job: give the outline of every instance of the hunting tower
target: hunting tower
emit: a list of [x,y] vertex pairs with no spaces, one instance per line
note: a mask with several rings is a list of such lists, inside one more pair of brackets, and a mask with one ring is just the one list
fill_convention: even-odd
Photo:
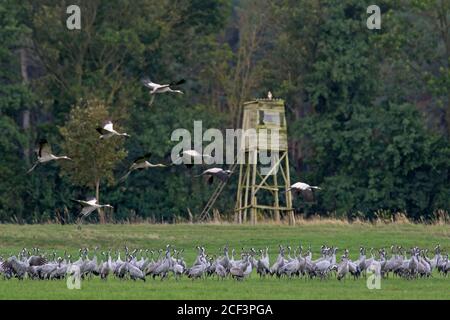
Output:
[[[272,99],[268,98],[245,102],[243,108],[243,119],[242,128],[244,133],[238,150],[241,156],[236,204],[235,209],[235,219],[237,223],[243,223],[248,221],[248,211],[250,215],[250,223],[255,225],[259,214],[268,214],[278,222],[281,214],[287,215],[290,225],[295,224],[292,203],[291,192],[283,192],[290,187],[290,179],[288,153],[287,130],[284,101],[279,99]],[[272,162],[267,163],[268,156]],[[261,163],[264,156],[264,164]]]

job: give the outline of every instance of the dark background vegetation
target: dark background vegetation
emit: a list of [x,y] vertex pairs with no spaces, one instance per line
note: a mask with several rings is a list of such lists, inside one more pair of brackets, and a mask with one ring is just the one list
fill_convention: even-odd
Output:
[[[69,200],[95,193],[91,184],[74,184],[64,165],[49,164],[28,175],[27,170],[35,160],[33,153],[36,140],[46,136],[56,153],[72,150],[63,137],[78,106],[82,108],[87,100],[102,101],[119,127],[133,136],[124,143],[128,155],[114,167],[114,177],[123,174],[132,159],[151,150],[156,160],[164,160],[174,144],[170,139],[171,132],[178,128],[192,129],[194,120],[203,120],[204,127],[239,128],[242,101],[264,96],[268,90],[286,101],[288,121],[292,179],[323,186],[317,204],[305,208],[296,200],[299,211],[327,215],[373,217],[378,210],[390,213],[401,211],[413,219],[432,217],[438,209],[450,210],[450,67],[450,2],[445,0],[401,1],[376,0],[382,11],[382,30],[368,30],[366,25],[368,1],[355,0],[213,0],[86,0],[80,1],[2,0],[0,8],[0,222],[45,222],[56,218],[70,220],[78,210]],[[135,174],[127,183],[116,185],[113,176],[107,175],[101,182],[101,201],[114,204],[114,219],[152,218],[156,221],[172,221],[174,216],[187,217],[189,208],[195,215],[199,213],[212,191],[191,173],[176,167],[166,170],[154,170]],[[159,82],[186,78],[185,96],[163,95],[157,97],[152,107],[148,108],[149,94],[139,81],[144,74]],[[82,8],[82,31],[69,31],[66,27],[66,7],[76,3]],[[235,177],[218,200],[217,206],[223,214],[231,214],[234,205],[236,186]]]

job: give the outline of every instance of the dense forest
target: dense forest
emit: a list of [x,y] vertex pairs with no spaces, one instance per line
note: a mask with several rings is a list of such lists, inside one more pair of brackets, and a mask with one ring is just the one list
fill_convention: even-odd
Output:
[[[99,219],[171,221],[199,213],[213,191],[191,172],[178,166],[136,173],[123,184],[117,181],[136,157],[151,151],[155,161],[165,161],[175,143],[170,139],[172,131],[178,128],[192,129],[194,120],[203,120],[203,128],[239,128],[243,101],[266,96],[268,90],[286,101],[292,180],[323,186],[316,203],[305,207],[298,199],[293,203],[298,213],[370,218],[380,212],[388,215],[403,211],[411,219],[431,218],[450,209],[450,2],[446,0],[378,0],[382,18],[381,29],[369,30],[366,26],[368,1],[354,0],[80,0],[1,0],[0,8],[0,221],[26,223],[53,221],[71,222],[80,210],[69,199],[81,199],[98,191],[103,202],[114,204],[114,211]],[[82,161],[60,162],[38,167],[30,174],[26,173],[35,161],[35,144],[43,136],[50,142],[55,153],[83,156]],[[159,95],[149,108],[149,92],[139,81],[145,75],[161,82],[185,78],[184,95]],[[117,139],[106,147],[98,147],[95,127],[106,118],[114,119],[117,127],[131,135],[131,139]],[[222,215],[232,216],[238,177],[233,176],[216,205]],[[75,3],[81,8],[81,30],[68,30],[66,8]]]

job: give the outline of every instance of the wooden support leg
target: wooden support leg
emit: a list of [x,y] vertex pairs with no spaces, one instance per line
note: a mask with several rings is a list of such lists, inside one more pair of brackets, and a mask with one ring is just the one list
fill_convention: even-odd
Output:
[[[290,176],[289,163],[289,159],[287,155],[286,154],[285,161],[285,169],[286,179],[285,183],[286,185],[286,189],[290,187]],[[288,208],[292,208],[292,196],[291,192],[286,192],[286,207]],[[295,225],[295,221],[294,210],[290,210],[289,212],[288,210],[289,221],[289,225]]]
[[274,210],[275,222],[278,223],[280,222],[280,212],[278,208],[279,208],[279,200],[278,181],[278,173],[277,175],[278,167],[273,174],[273,184],[276,189],[273,194],[274,194],[275,202],[274,200],[274,205],[276,209]]
[[256,185],[257,165],[257,159],[258,155],[257,150],[254,150],[252,156],[253,154],[253,163],[250,164],[251,168],[252,168],[251,173],[252,177],[251,192],[251,206],[252,204],[251,211],[251,225],[255,225],[257,221],[257,211],[256,207],[257,203],[256,198],[256,192],[255,194],[256,189]]
[[235,223],[241,224],[242,222],[242,199],[243,191],[242,189],[244,177],[243,174],[243,164],[240,164],[239,175],[238,185],[237,198],[237,203],[235,213]]
[[246,166],[245,186],[245,190],[244,207],[245,208],[243,214],[243,223],[246,223],[247,221],[247,215],[248,209],[247,207],[249,203],[249,199],[250,175],[250,153],[247,153]]

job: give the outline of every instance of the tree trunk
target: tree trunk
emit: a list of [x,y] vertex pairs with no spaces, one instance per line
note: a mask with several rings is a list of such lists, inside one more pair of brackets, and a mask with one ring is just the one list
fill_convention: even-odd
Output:
[[[29,82],[28,67],[28,61],[27,57],[26,50],[25,48],[21,48],[19,51],[20,60],[21,72],[22,79],[24,84],[28,84]],[[25,131],[26,130],[30,128],[30,111],[27,106],[27,109],[23,110],[22,117],[22,127]],[[25,147],[23,149],[23,153],[27,163],[29,163],[30,159],[29,158],[30,151],[27,143]]]
[[[99,216],[99,220],[100,224],[104,224],[106,223],[105,214],[103,208],[99,208],[98,211]],[[95,185],[96,187],[96,198],[98,203],[100,203],[100,193],[99,195],[100,187],[100,179],[96,179]]]
[[445,111],[445,121],[447,128],[447,133],[450,138],[450,92],[447,99],[447,107]]

